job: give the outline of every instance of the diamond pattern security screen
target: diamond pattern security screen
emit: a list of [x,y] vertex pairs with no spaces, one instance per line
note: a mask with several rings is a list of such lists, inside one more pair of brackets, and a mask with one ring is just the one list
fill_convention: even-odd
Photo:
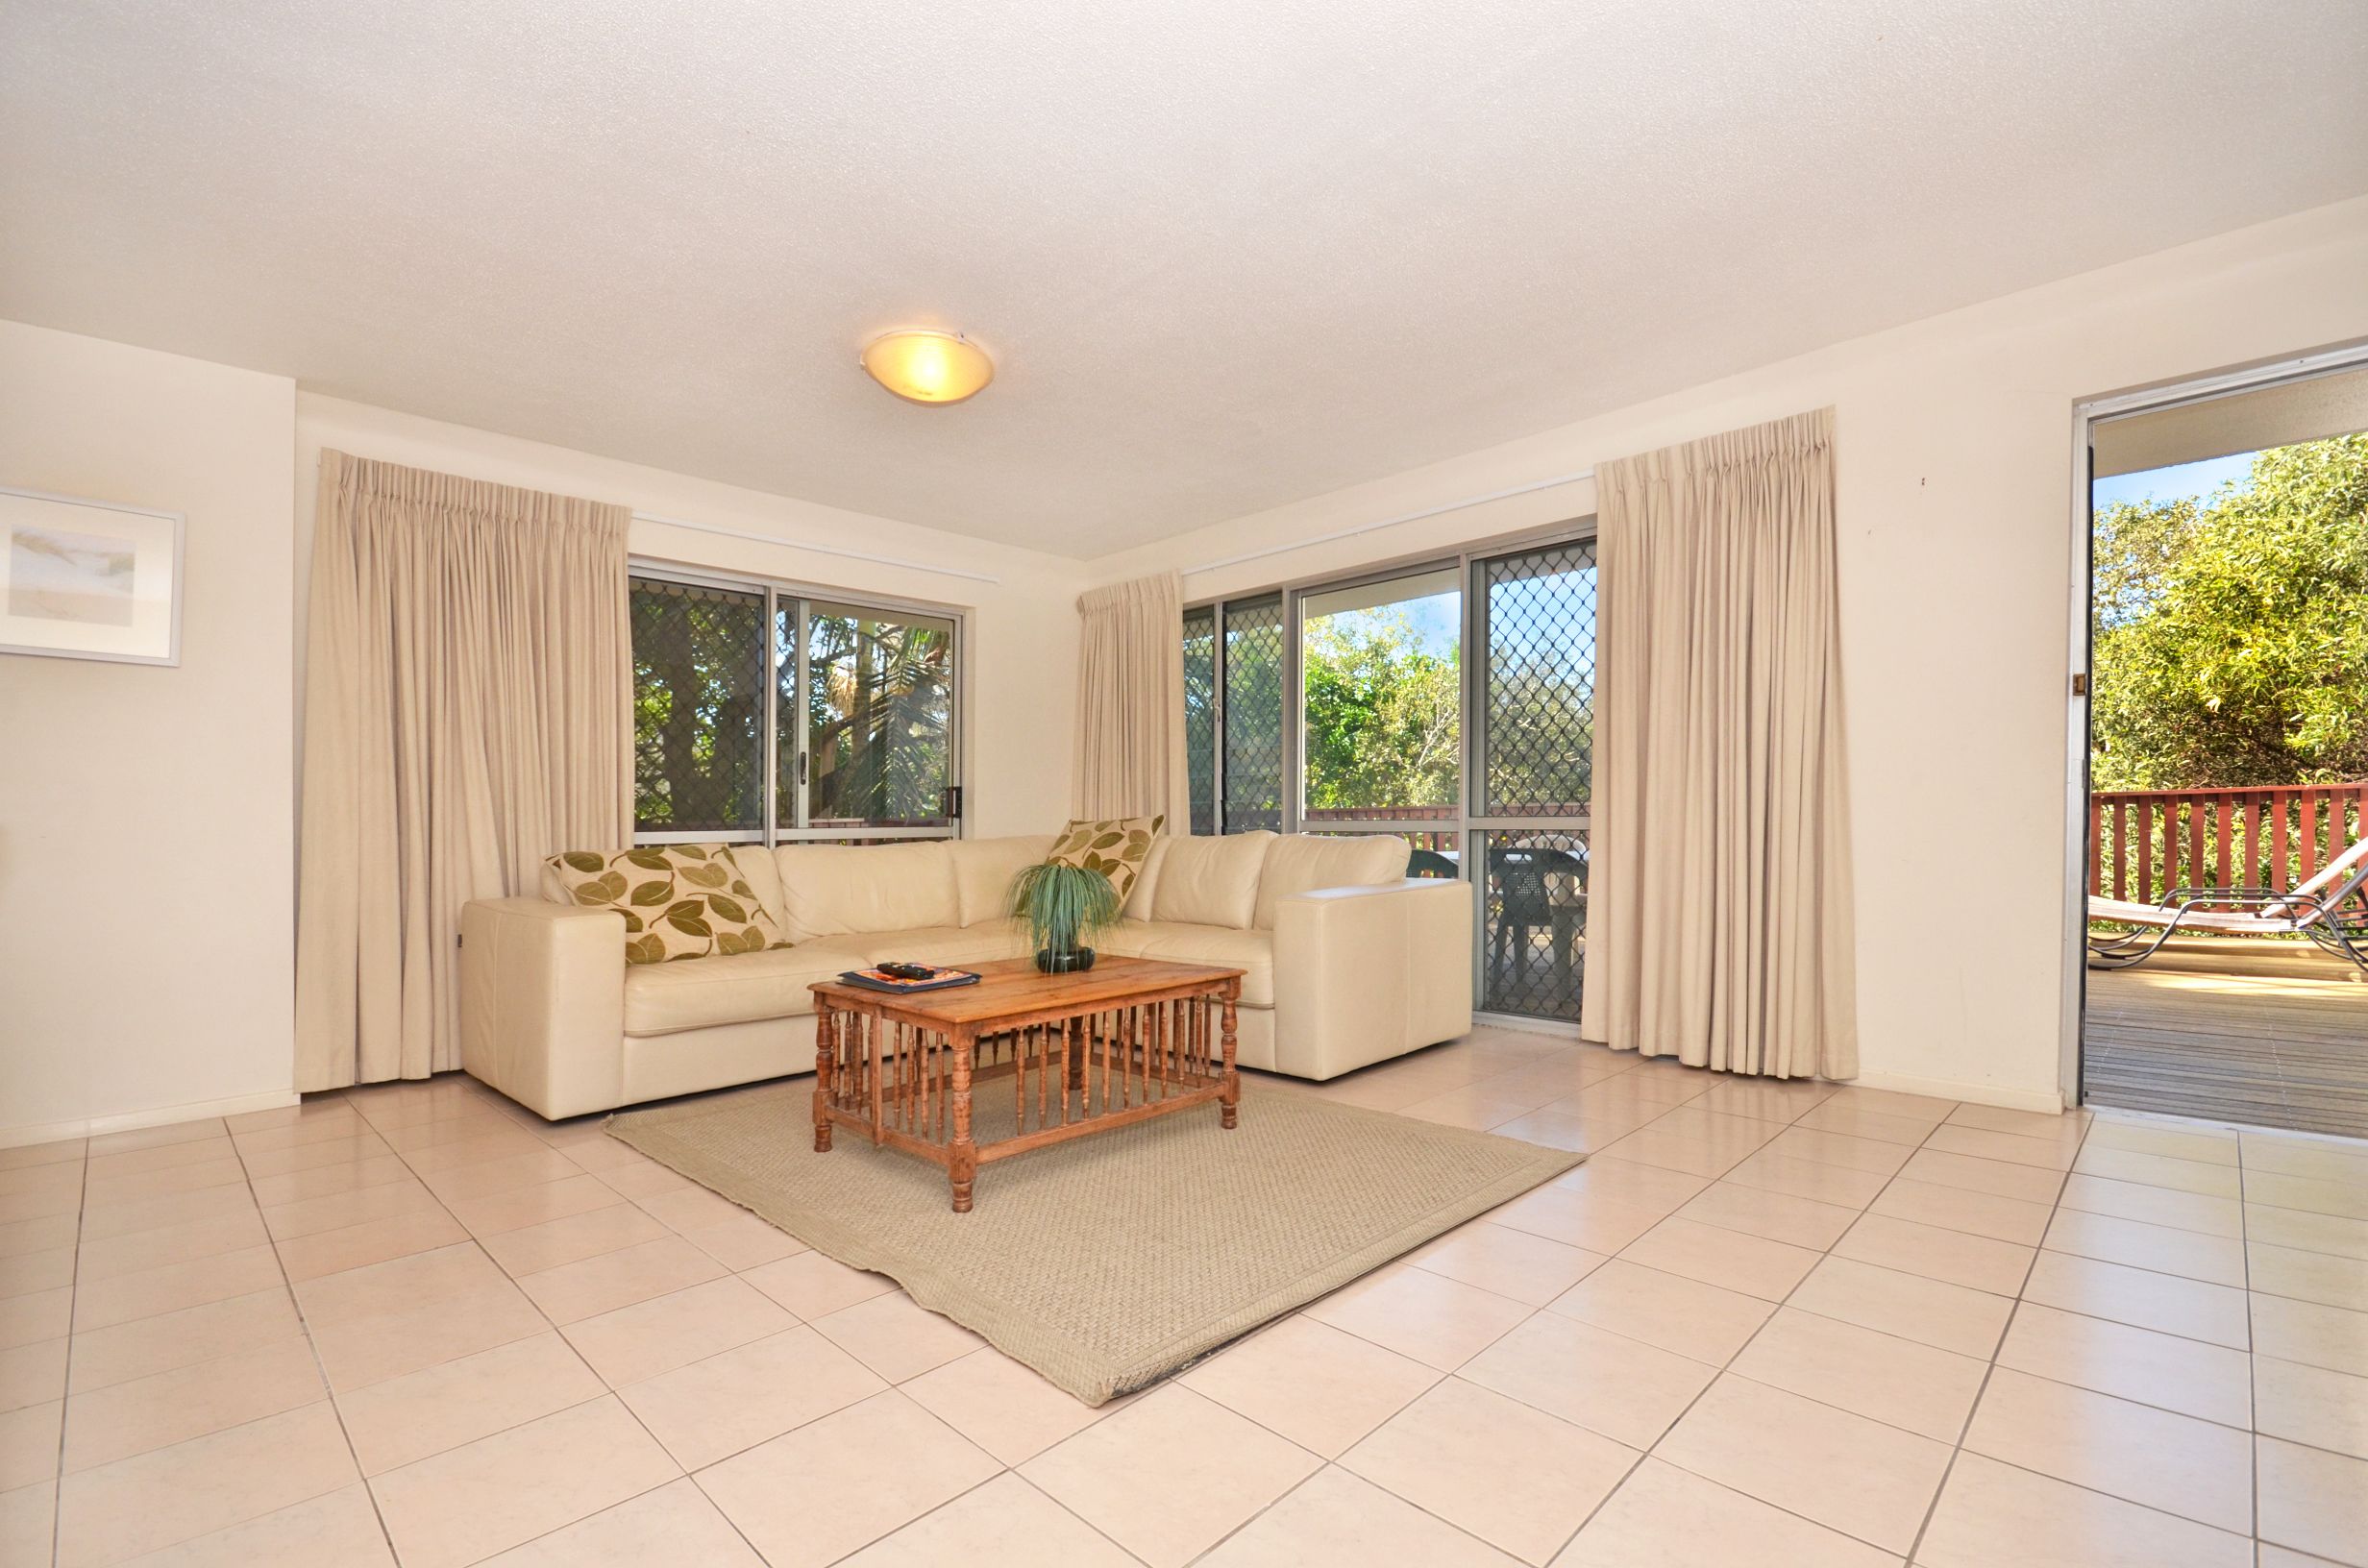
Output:
[[1586,915],[1588,835],[1583,831],[1491,830],[1471,835],[1480,845],[1482,943],[1481,1005],[1487,1011],[1574,1021],[1578,1019]]
[[1475,567],[1476,586],[1484,596],[1486,652],[1482,689],[1484,749],[1479,814],[1486,817],[1585,816],[1591,799],[1597,572],[1591,542],[1581,541],[1481,562]]
[[1280,595],[1261,600],[1228,602],[1223,607],[1224,707],[1221,830],[1228,833],[1261,829],[1278,830],[1283,826],[1285,621]]
[[1183,623],[1186,741],[1192,834],[1209,836],[1217,832],[1216,768],[1216,743],[1218,724],[1216,679],[1216,617],[1213,607],[1186,611]]
[[[883,618],[873,611],[817,602],[807,606],[807,682],[803,699],[808,768],[808,826],[936,826],[949,822],[946,792],[951,782],[951,685],[954,628],[950,623],[911,616]],[[786,716],[797,698],[786,686],[780,698]],[[783,783],[794,794],[793,772]]]
[[765,825],[765,709],[766,594],[636,577],[630,580],[629,602],[634,666],[635,819],[638,831],[762,835]]

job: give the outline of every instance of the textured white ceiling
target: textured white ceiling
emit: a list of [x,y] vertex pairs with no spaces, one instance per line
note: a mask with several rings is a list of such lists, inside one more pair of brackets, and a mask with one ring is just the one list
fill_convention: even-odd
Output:
[[[2368,6],[2357,0],[871,0],[851,6],[643,0],[10,0],[0,8],[0,315],[291,375],[324,392],[982,536],[1089,556],[1517,436],[1882,327],[2368,189]],[[900,323],[962,328],[996,354],[998,382],[965,406],[917,408],[872,387],[854,362],[868,336]]]

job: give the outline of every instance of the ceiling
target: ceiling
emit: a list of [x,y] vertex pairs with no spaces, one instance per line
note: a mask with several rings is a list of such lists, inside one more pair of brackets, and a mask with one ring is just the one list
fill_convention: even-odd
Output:
[[[9,0],[0,24],[0,316],[276,372],[330,394],[1046,551],[1088,557],[1522,435],[1861,333],[2368,189],[2368,7],[2356,0],[1332,0],[1112,5],[1106,0],[869,0],[858,6],[580,0]],[[859,346],[898,324],[964,329],[997,356],[998,382],[957,408],[906,405],[862,378]]]

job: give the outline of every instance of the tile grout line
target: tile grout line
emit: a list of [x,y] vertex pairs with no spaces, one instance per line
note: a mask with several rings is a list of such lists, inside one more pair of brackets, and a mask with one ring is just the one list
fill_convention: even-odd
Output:
[[50,1556],[52,1568],[57,1568],[62,1558],[62,1511],[66,1486],[65,1456],[67,1426],[71,1407],[73,1360],[76,1344],[75,1318],[80,1300],[84,1235],[86,1227],[89,1182],[89,1140],[86,1136],[77,1195],[74,1270],[68,1286],[65,1362],[59,1391],[60,1410],[52,1491]]

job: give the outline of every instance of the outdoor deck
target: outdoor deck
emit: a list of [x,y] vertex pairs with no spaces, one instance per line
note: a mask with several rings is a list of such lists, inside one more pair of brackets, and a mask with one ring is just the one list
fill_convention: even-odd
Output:
[[2138,968],[2089,971],[2084,1066],[2087,1100],[2097,1106],[2368,1138],[2368,980],[2349,965],[2300,943],[2183,937]]

